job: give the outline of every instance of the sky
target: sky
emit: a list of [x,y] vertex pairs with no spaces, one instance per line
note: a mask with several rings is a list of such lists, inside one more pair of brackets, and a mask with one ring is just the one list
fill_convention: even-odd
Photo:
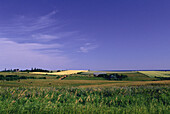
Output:
[[33,67],[52,70],[63,69],[79,69],[102,70],[131,70],[164,69],[170,69],[170,0],[0,0],[0,69],[2,70],[6,68],[11,69],[17,68],[22,69],[29,69]]

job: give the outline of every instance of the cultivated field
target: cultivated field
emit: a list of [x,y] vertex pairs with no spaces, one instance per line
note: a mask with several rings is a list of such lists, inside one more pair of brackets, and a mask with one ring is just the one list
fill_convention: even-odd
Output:
[[144,74],[150,77],[170,77],[170,71],[139,71],[139,72]]
[[104,114],[104,113],[108,114],[126,114],[124,113],[133,114],[169,114],[170,108],[170,88],[160,87],[134,87],[100,88],[89,88],[85,89],[81,88],[56,88],[50,87],[46,88],[38,87],[32,87],[26,88],[22,87],[18,88],[12,88],[6,87],[8,88],[0,88],[0,114],[9,114],[13,113],[24,114],[34,113],[45,114],[50,113],[61,114],[65,113],[66,114],[93,114],[97,113]]
[[39,74],[52,75],[65,75],[76,74],[80,72],[88,72],[88,70],[65,70],[67,71],[55,72],[51,73],[41,72],[32,72],[32,74]]

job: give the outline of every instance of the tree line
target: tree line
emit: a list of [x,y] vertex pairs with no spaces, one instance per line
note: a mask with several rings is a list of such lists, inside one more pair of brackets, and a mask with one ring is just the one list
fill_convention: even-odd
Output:
[[14,80],[27,79],[46,79],[46,77],[36,77],[30,76],[32,77],[24,76],[13,75],[9,75],[3,76],[5,75],[0,75],[0,80],[13,81]]
[[100,74],[96,77],[103,77],[109,80],[121,80],[128,77],[127,75],[123,75],[123,74],[120,75],[116,73],[112,74]]

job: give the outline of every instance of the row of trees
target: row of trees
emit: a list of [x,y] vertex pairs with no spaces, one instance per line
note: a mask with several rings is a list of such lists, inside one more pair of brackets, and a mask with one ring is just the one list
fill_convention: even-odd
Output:
[[170,77],[154,77],[159,79],[162,80],[170,80]]
[[34,77],[20,76],[20,77],[17,75],[9,75],[3,76],[5,75],[0,75],[0,80],[13,81],[14,80],[27,79],[46,79],[46,77]]
[[47,70],[36,68],[31,68],[31,70],[25,69],[27,70],[23,70],[20,72],[49,72],[51,71]]
[[6,70],[8,69],[4,68],[6,69],[1,72],[20,72],[18,71],[23,72],[51,72],[48,70],[41,69],[37,68],[31,68],[31,70],[27,69],[26,70],[12,69]]
[[116,73],[114,74],[100,74],[96,77],[103,77],[109,80],[122,80],[128,77],[126,76],[128,75],[124,75],[122,74],[120,75]]

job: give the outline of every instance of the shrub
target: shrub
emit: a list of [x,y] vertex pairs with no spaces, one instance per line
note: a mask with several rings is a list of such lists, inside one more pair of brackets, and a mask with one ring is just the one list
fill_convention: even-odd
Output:
[[103,77],[109,80],[121,80],[128,77],[126,76],[128,75],[124,75],[122,74],[120,75],[116,73],[112,74],[100,74],[96,77]]
[[0,75],[0,80],[4,80],[6,78],[2,75]]
[[26,76],[22,76],[18,79],[27,79],[27,77]]
[[37,79],[46,79],[46,77],[40,77]]
[[19,76],[15,75],[8,75],[4,78],[8,81],[10,81],[19,79]]

